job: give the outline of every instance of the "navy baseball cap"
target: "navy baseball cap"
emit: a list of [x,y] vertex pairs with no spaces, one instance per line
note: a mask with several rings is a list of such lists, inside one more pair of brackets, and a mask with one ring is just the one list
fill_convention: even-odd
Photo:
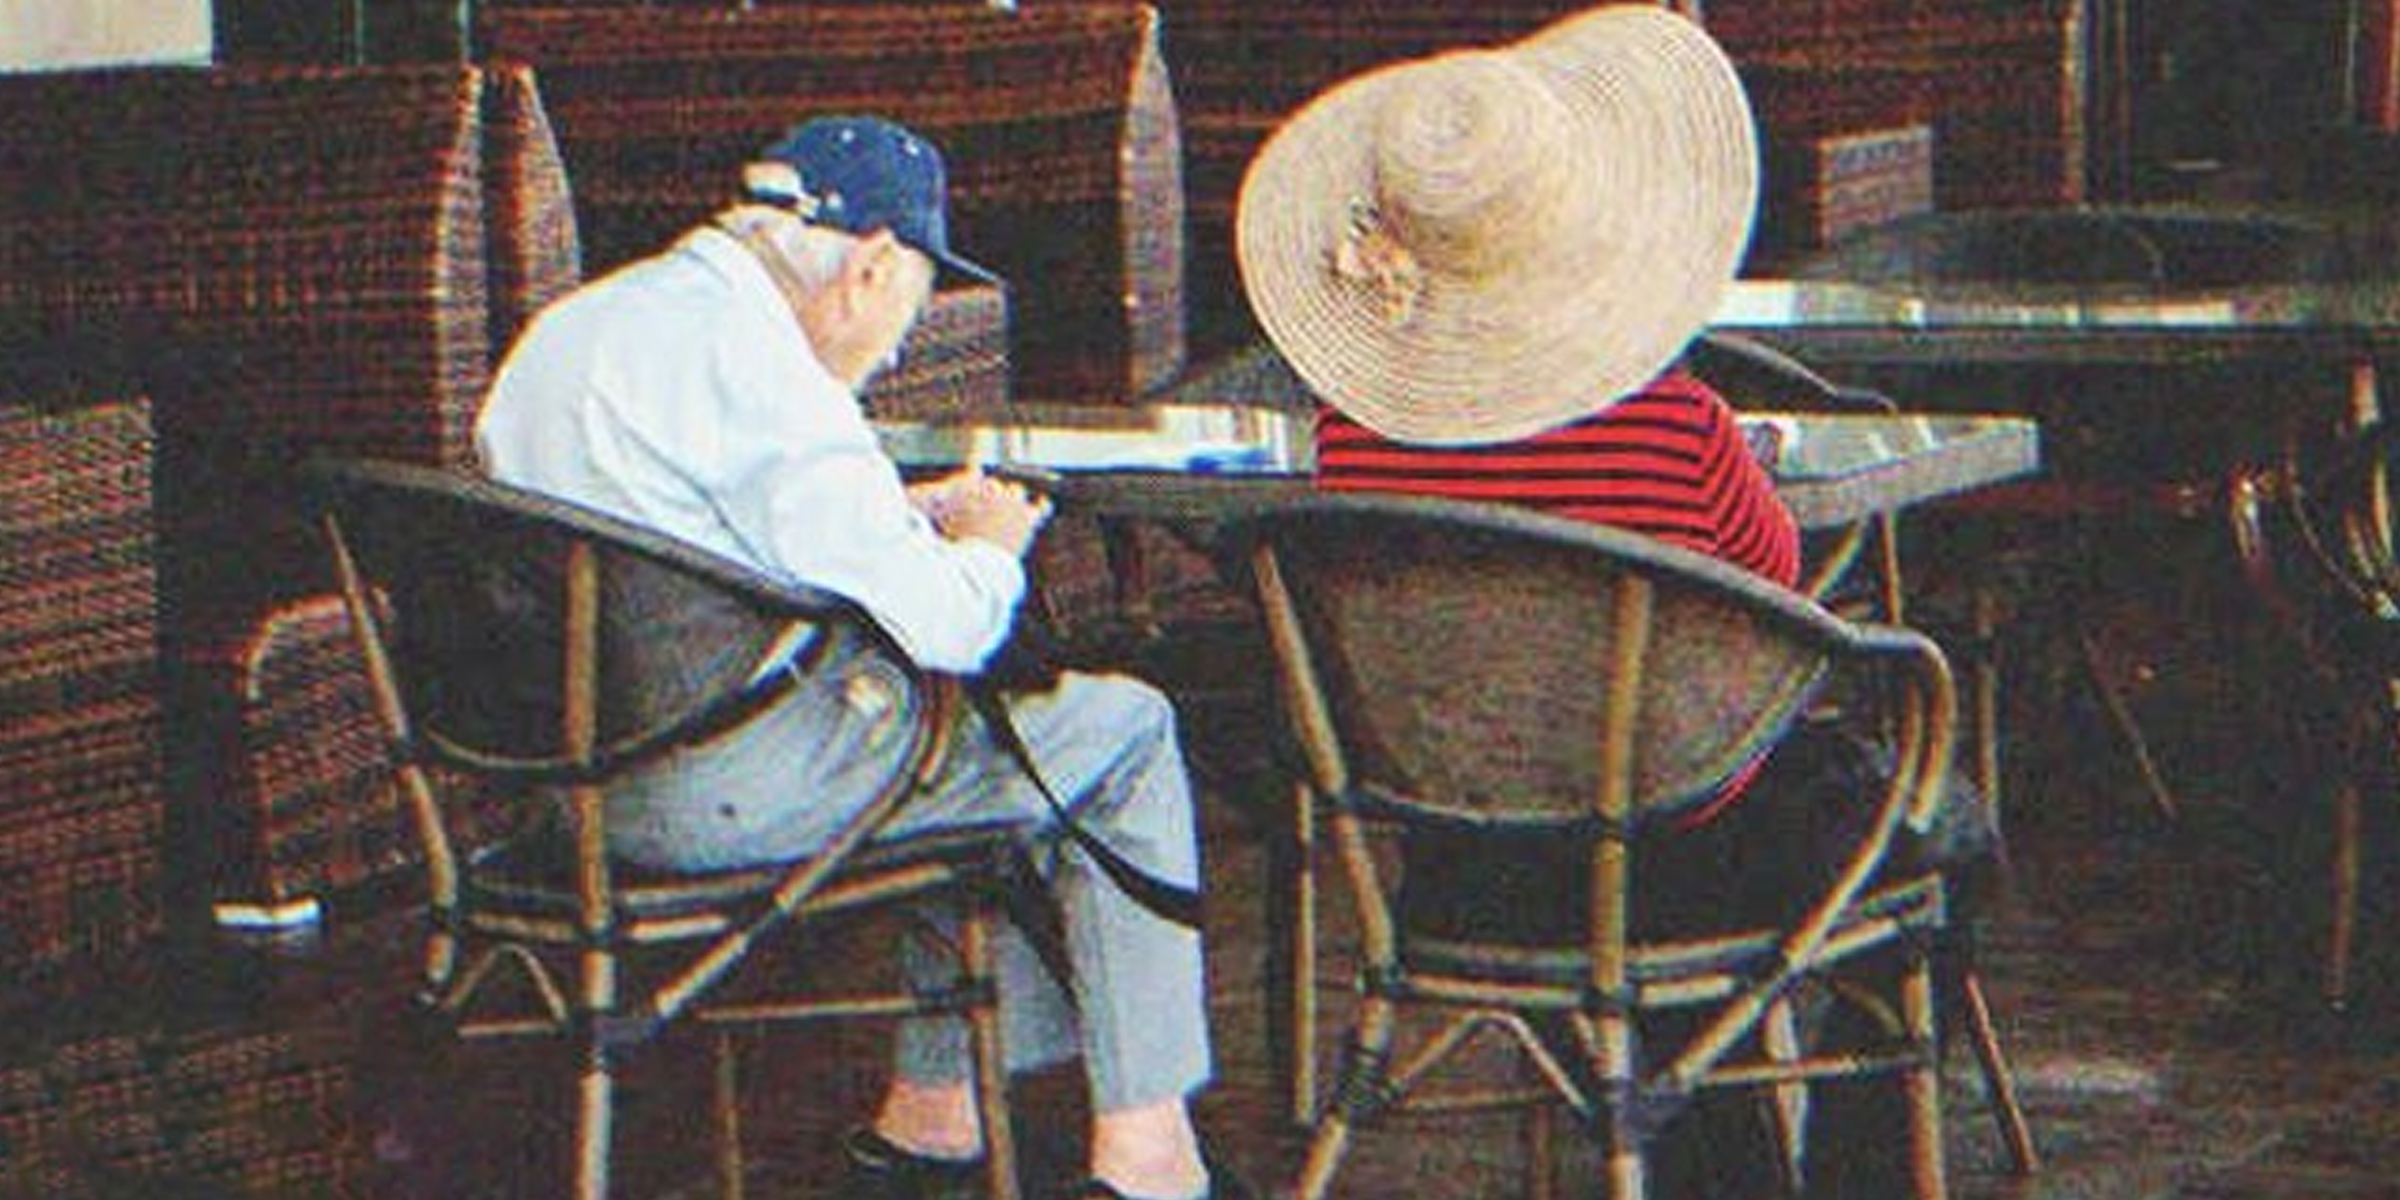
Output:
[[812,223],[863,236],[882,228],[950,271],[986,283],[1002,283],[994,272],[954,252],[948,241],[946,205],[946,175],[940,152],[933,144],[897,123],[873,117],[829,116],[805,121],[765,148],[745,172],[744,185],[750,199],[791,209]]

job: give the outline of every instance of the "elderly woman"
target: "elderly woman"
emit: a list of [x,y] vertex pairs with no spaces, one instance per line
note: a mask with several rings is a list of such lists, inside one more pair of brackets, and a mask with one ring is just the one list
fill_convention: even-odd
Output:
[[[1501,51],[1457,53],[1369,72],[1320,95],[1277,132],[1251,167],[1239,201],[1237,243],[1247,294],[1267,336],[1326,405],[1318,424],[1318,486],[1329,490],[1398,492],[1507,503],[1632,530],[1730,561],[1788,587],[1799,573],[1798,533],[1723,398],[1676,364],[1736,272],[1749,236],[1758,187],[1754,126],[1732,65],[1698,27],[1657,7],[1623,5],[1569,18]],[[1848,736],[1805,727],[1768,758],[1733,771],[1711,804],[1671,828],[1644,833],[1634,934],[1677,935],[1775,920],[1823,872],[1874,766]],[[1582,848],[1566,838],[1414,835],[1402,849],[1402,920],[1418,932],[1533,945],[1571,944],[1582,938]],[[1764,1119],[1750,1100],[1708,1093],[1658,1146],[1662,1194],[1770,1195],[1782,1181]],[[1818,1142],[1807,1173],[1812,1194],[1886,1195],[1894,1181],[1849,1173],[1871,1157]]]

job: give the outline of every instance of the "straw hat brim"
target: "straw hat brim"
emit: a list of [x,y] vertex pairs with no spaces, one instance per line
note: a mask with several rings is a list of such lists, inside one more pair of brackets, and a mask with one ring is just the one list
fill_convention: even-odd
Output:
[[1583,175],[1577,210],[1587,218],[1552,245],[1506,273],[1475,278],[1429,271],[1406,319],[1398,319],[1372,292],[1330,268],[1358,204],[1372,200],[1377,184],[1373,140],[1377,112],[1425,63],[1385,67],[1339,84],[1298,111],[1264,146],[1245,176],[1237,211],[1237,253],[1245,289],[1263,329],[1303,380],[1325,401],[1388,438],[1412,443],[1459,444],[1515,440],[1590,415],[1656,377],[1710,319],[1747,246],[1758,193],[1758,151],[1751,113],[1732,65],[1707,34],[1661,7],[1626,5],[1600,8],[1559,22],[1502,51],[1535,74],[1564,106],[1570,161],[1557,166]]

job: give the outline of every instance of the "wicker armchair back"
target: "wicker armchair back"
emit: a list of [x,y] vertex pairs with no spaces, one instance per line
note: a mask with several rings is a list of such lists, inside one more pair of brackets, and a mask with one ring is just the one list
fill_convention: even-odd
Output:
[[1006,344],[921,338],[903,354],[902,369],[944,367],[950,395],[872,396],[877,406],[982,406],[1010,399],[1121,405],[1169,381],[1183,366],[1183,201],[1179,120],[1160,51],[1158,14],[1143,4],[1028,5],[1013,13],[976,6],[878,4],[730,8],[498,8],[483,13],[478,38],[485,54],[537,67],[576,190],[577,210],[595,271],[651,251],[725,201],[745,159],[794,122],[815,114],[871,112],[910,124],[942,146],[949,166],[955,242],[1008,281]]
[[[194,817],[172,852],[195,858],[179,876],[222,893],[277,899],[360,877],[351,867],[271,866],[279,839],[323,835],[321,812],[294,810],[252,780],[242,731],[246,675],[264,647],[303,645],[263,630],[281,609],[330,587],[329,574],[293,503],[292,467],[313,450],[364,450],[426,462],[465,462],[475,413],[501,338],[579,277],[575,229],[558,160],[527,71],[520,67],[319,68],[272,67],[87,71],[0,78],[0,349],[0,375],[110,372],[150,402],[156,432],[142,519],[155,522],[167,768]],[[375,787],[337,762],[300,771],[299,783],[328,796]],[[360,805],[360,824],[392,815],[388,803]],[[205,897],[185,896],[177,911],[205,911]]]

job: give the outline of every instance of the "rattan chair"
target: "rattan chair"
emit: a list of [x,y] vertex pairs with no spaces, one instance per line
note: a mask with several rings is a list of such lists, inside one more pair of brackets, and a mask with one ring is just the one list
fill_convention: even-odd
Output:
[[2364,862],[2361,776],[2389,772],[2394,750],[2391,719],[2400,700],[2400,557],[2395,557],[2393,480],[2400,467],[2400,427],[2380,419],[2333,439],[2291,438],[2277,467],[2237,473],[2228,492],[2234,542],[2249,578],[2278,619],[2277,626],[2298,640],[2304,694],[2326,697],[2334,754],[2328,926],[2320,995],[2335,1009],[2348,1004]]
[[[1837,412],[1889,413],[1898,411],[1897,402],[1879,392],[1841,385],[1780,350],[1737,335],[1712,330],[1699,336],[1686,353],[1686,365],[1741,408]],[[1806,556],[1815,566],[1799,588],[1810,597],[1849,614],[1896,625],[1908,623],[1896,513],[1888,512],[1852,523]],[[1953,982],[1965,1025],[1983,1075],[1996,1127],[2018,1174],[2032,1174],[2040,1161],[1979,973],[1966,961]],[[2001,805],[1999,687],[1994,618],[1996,603],[1991,582],[1980,578],[1970,581],[1972,640],[1966,663],[1975,752],[1974,778],[1986,802],[1997,813]],[[1863,584],[1849,577],[1870,546],[1874,576]]]
[[[1841,385],[1791,356],[1761,342],[1722,331],[1707,331],[1697,336],[1684,353],[1683,366],[1740,409],[1879,414],[1898,412],[1897,402],[1879,392]],[[1850,583],[1851,570],[1872,546],[1876,573],[1867,600],[1880,619],[1897,624],[1906,621],[1894,511],[1851,522],[1805,556],[1814,565],[1799,590],[1821,601],[1831,601],[1838,587]]]
[[[953,683],[919,673],[858,608],[831,595],[772,581],[676,541],[577,507],[452,471],[353,460],[313,462],[306,471],[428,866],[430,912],[422,996],[467,1038],[550,1038],[573,1050],[578,1073],[574,1195],[594,1200],[607,1194],[614,1080],[620,1056],[678,1024],[712,1031],[719,1182],[728,1197],[743,1191],[734,1034],[746,1026],[956,1012],[969,1019],[993,1196],[1016,1195],[989,942],[1002,895],[1029,870],[1007,830],[984,826],[882,841],[876,834],[939,764],[951,724]],[[853,654],[885,657],[904,686],[907,752],[875,798],[813,858],[767,869],[676,875],[630,868],[608,855],[603,788],[621,773],[719,734],[762,711],[806,673],[831,668]],[[754,952],[825,924],[940,900],[962,906],[958,984],[933,995],[887,989],[834,995],[780,954],[768,990],[745,969]],[[566,798],[512,836],[475,849],[462,844],[440,783],[450,773],[488,786]],[[795,645],[788,667],[760,673],[777,648]],[[510,995],[539,998],[535,1006],[494,1003]]]
[[[1890,854],[1905,821],[1929,816],[1951,748],[1954,690],[1940,649],[1916,632],[1850,623],[1736,568],[1635,534],[1503,507],[1388,496],[1322,496],[1237,529],[1281,667],[1289,718],[1308,765],[1295,827],[1301,844],[1300,979],[1314,978],[1315,824],[1322,808],[1356,908],[1362,938],[1359,1009],[1340,1080],[1318,1121],[1297,1191],[1302,1200],[1324,1196],[1357,1131],[1390,1113],[1524,1107],[1546,1122],[1563,1101],[1599,1135],[1611,1196],[1642,1197],[1650,1142],[1702,1088],[1764,1088],[1786,1102],[1802,1081],[1886,1074],[1906,1092],[1911,1173],[1918,1196],[1944,1195],[1929,944],[1945,920],[1944,882],[1932,870],[1898,868]],[[1854,668],[1890,682],[1900,765],[1840,868],[1789,924],[1665,942],[1634,940],[1627,919],[1642,867],[1639,830],[1710,799],[1727,778],[1780,740],[1828,678]],[[1555,952],[1419,936],[1400,920],[1373,832],[1548,830],[1589,848],[1586,942]],[[1832,982],[1874,950],[1903,963],[1886,1044],[1834,1052],[1799,1051],[1788,1004],[1804,982]],[[1520,1049],[1538,1076],[1533,1084],[1462,1082],[1442,1069],[1463,1045],[1489,1036]],[[1404,1052],[1399,1034],[1405,1013],[1436,1015],[1430,1034]],[[1658,1018],[1675,1010],[1694,1033],[1673,1043],[1650,1044]],[[1536,1023],[1564,1021],[1575,1033],[1565,1053]],[[1547,1194],[1549,1169],[1537,1139],[1532,1194]]]

